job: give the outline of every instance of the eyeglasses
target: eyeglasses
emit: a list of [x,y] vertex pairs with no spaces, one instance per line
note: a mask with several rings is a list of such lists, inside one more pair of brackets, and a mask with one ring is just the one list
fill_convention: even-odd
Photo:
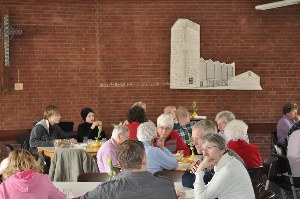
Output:
[[161,131],[166,130],[164,131],[169,131],[173,129],[170,127],[164,127],[160,126],[157,128]]
[[207,152],[213,148],[218,148],[218,146],[209,146],[207,147],[202,149],[203,152],[207,151],[205,152]]
[[203,138],[201,137],[192,137],[192,142],[195,143],[199,140]]

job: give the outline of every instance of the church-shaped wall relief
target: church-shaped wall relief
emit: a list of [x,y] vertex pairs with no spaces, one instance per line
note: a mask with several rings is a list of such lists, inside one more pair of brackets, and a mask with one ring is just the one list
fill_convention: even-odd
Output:
[[170,78],[170,89],[220,89],[243,90],[262,90],[260,83],[260,77],[251,71],[248,71],[238,75],[235,75],[235,62],[229,64],[218,62],[220,61],[204,60],[200,55],[200,25],[193,22],[187,19],[178,19],[173,26],[171,30],[171,45]]

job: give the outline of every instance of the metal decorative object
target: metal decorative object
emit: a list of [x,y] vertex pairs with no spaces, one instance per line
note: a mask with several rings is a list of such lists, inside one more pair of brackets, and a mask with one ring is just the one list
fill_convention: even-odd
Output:
[[9,17],[8,15],[4,15],[4,19],[2,28],[0,25],[0,34],[1,38],[3,35],[4,43],[4,52],[5,62],[5,66],[9,66],[10,65],[9,54],[9,40],[13,38],[16,35],[21,35],[23,30],[15,28],[17,29],[15,29],[9,25]]

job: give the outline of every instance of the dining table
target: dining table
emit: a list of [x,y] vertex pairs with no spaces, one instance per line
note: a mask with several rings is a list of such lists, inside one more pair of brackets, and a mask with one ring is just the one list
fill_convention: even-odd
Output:
[[[95,148],[87,147],[87,145],[83,143],[79,143],[77,144],[72,144],[70,148],[69,146],[69,149],[81,149],[86,151],[87,153],[93,157],[94,156],[96,156],[99,149],[100,148]],[[38,148],[38,152],[40,152],[44,154],[46,156],[51,158],[52,159],[54,157],[55,147],[36,147]]]
[[[87,192],[92,190],[102,183],[100,182],[53,182],[54,186],[58,188],[58,189],[66,194],[68,198],[78,197],[83,195]],[[185,198],[188,199],[193,199],[194,197],[194,190],[190,188],[182,187],[182,183],[180,182],[175,182],[174,184],[176,191],[184,191],[186,195]]]

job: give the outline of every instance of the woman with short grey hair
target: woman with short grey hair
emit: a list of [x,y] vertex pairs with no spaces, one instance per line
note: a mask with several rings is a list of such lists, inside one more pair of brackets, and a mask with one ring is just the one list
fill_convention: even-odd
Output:
[[162,144],[158,144],[159,147],[154,147],[152,146],[157,136],[157,129],[153,122],[147,122],[140,124],[137,130],[137,137],[139,141],[142,141],[145,147],[147,163],[147,171],[154,173],[158,171],[160,171],[164,169],[168,170],[172,170],[175,169],[178,165],[177,159],[173,156],[171,152]]
[[[204,159],[200,164],[196,172],[196,179],[194,185],[194,194],[195,198],[208,199],[212,199],[216,198],[223,199],[255,199],[254,191],[252,185],[251,180],[248,173],[246,169],[241,162],[234,157],[228,154],[226,148],[226,143],[224,139],[221,135],[215,133],[211,133],[204,136],[202,140],[202,148]],[[213,177],[210,182],[206,186],[203,180],[204,172],[204,168],[211,168],[213,165],[215,173]]]
[[178,132],[173,130],[174,122],[173,118],[171,114],[161,114],[157,119],[157,127],[158,137],[159,143],[163,144],[164,146],[170,150],[173,154],[178,152],[179,151],[183,151],[183,155],[186,156],[190,155],[190,150],[186,145],[182,139]]

